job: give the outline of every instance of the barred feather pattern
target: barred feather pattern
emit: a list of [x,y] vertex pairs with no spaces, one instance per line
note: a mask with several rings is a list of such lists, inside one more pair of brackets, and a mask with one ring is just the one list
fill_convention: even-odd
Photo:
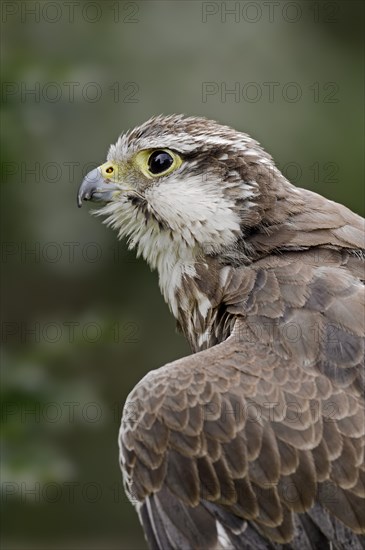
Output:
[[121,462],[129,495],[138,506],[151,548],[221,548],[217,525],[223,526],[231,548],[277,548],[316,548],[325,541],[341,548],[347,539],[348,548],[361,548],[365,524],[364,502],[365,490],[364,447],[364,299],[363,284],[358,276],[361,260],[347,252],[318,250],[270,257],[249,267],[236,268],[224,267],[224,284],[216,301],[223,305],[224,314],[212,323],[211,340],[218,340],[225,329],[231,333],[225,341],[147,374],[131,393],[125,406],[120,436]]

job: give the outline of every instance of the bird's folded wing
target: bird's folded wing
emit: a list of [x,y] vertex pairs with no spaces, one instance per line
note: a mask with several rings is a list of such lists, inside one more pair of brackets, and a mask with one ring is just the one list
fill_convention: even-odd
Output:
[[217,537],[215,517],[234,538],[244,529],[247,519],[261,534],[281,544],[293,538],[293,513],[309,511],[314,505],[323,507],[357,534],[365,531],[364,499],[365,494],[364,447],[364,401],[352,378],[338,385],[317,369],[315,364],[299,365],[291,358],[284,359],[266,345],[240,342],[239,332],[234,332],[225,342],[207,350],[177,361],[148,374],[131,393],[125,406],[120,437],[121,461],[129,494],[135,503],[143,503],[140,514],[150,544],[162,548],[214,547]]

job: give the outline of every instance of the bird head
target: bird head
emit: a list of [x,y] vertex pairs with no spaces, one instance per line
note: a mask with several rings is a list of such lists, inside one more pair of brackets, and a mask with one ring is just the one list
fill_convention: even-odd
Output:
[[120,238],[127,237],[131,248],[136,247],[138,255],[144,256],[152,267],[158,267],[158,260],[164,252],[174,250],[177,255],[218,254],[233,248],[243,233],[262,222],[264,214],[275,198],[270,181],[283,177],[275,167],[271,157],[249,136],[212,121],[201,118],[173,115],[154,117],[138,127],[120,136],[116,144],[110,147],[106,162],[88,174],[80,186],[78,197],[78,206],[84,200],[101,201],[101,207],[95,212],[106,217],[105,222],[118,230]]

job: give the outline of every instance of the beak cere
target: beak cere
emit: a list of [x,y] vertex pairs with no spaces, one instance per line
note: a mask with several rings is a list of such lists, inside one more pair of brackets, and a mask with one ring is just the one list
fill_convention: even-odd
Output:
[[82,205],[82,201],[87,200],[108,202],[112,198],[113,192],[119,187],[103,177],[100,167],[98,167],[87,174],[79,188],[77,198],[77,202],[79,209]]

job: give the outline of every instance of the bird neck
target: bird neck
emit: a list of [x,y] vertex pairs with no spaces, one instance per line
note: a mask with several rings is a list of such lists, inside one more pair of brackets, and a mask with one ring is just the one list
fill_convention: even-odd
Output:
[[222,271],[222,266],[216,258],[199,256],[194,251],[190,251],[190,256],[185,251],[184,256],[177,254],[175,256],[171,253],[162,255],[157,265],[160,288],[166,302],[177,321],[179,328],[188,340],[193,352],[208,348],[227,338],[233,328],[233,323],[226,319],[220,307],[222,299],[222,287],[221,283]]
[[188,308],[189,299],[187,295],[189,285],[186,285],[187,281],[193,279],[196,274],[196,258],[193,251],[183,247],[178,247],[174,242],[169,247],[160,252],[157,256],[155,265],[150,264],[152,268],[156,268],[159,275],[159,282],[160,288],[165,300],[169,306],[171,311],[177,320],[179,320],[179,310]]

